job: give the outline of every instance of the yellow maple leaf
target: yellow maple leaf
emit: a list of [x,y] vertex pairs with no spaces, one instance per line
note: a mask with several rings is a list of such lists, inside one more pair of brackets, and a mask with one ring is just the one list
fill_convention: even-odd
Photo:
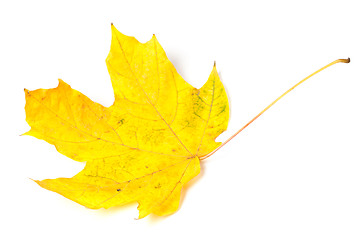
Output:
[[42,187],[60,194],[80,204],[92,209],[107,208],[132,202],[138,202],[139,218],[143,218],[149,214],[165,215],[173,213],[178,209],[181,191],[184,185],[200,172],[199,158],[210,153],[221,144],[214,139],[226,129],[229,117],[229,107],[226,93],[214,66],[209,78],[202,88],[196,89],[184,81],[170,62],[154,35],[150,41],[143,44],[132,37],[123,35],[112,24],[112,39],[110,52],[106,60],[114,91],[115,99],[113,105],[107,108],[91,100],[61,80],[57,88],[31,91],[26,90],[26,119],[31,128],[26,134],[42,139],[54,145],[59,152],[77,161],[86,161],[86,166],[81,172],[71,178],[48,179],[36,182]]
[[113,105],[107,108],[94,102],[61,80],[57,88],[31,91],[26,90],[26,119],[31,128],[26,134],[46,141],[54,145],[59,152],[77,161],[86,161],[86,166],[81,172],[71,178],[48,179],[36,182],[42,187],[60,194],[89,208],[106,208],[138,201],[139,219],[152,213],[163,216],[173,213],[178,209],[181,191],[184,185],[200,172],[200,162],[213,154],[248,126],[284,96],[311,77],[323,70],[339,62],[349,63],[351,59],[339,59],[332,62],[311,74],[286,91],[223,143],[215,142],[216,137],[226,130],[229,117],[229,109],[227,95],[217,73],[215,64],[207,81],[202,88],[196,89],[183,80],[171,63],[154,35],[151,40],[143,44],[134,38],[123,35],[112,24],[112,38],[111,49],[106,60],[114,91],[115,99]]

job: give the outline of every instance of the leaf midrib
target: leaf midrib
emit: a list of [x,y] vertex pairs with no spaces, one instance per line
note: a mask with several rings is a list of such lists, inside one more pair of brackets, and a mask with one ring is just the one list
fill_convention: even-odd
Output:
[[[151,100],[140,83],[140,82],[132,68],[127,58],[119,39],[117,36],[115,36],[119,45],[120,49],[122,52],[126,62],[127,63],[130,70],[138,85],[141,89],[146,97],[148,102],[153,108],[162,120],[170,130],[172,133],[184,148],[189,154],[193,155],[189,150],[183,143],[171,127],[166,121],[158,110],[155,106],[151,101]],[[158,61],[156,61],[156,65],[158,65]],[[158,75],[159,73],[159,68],[158,70]],[[157,52],[154,53],[157,54]],[[156,56],[157,58],[157,55]]]
[[[54,111],[49,107],[43,103],[38,99],[32,95],[33,94],[28,93],[30,97],[31,97],[47,109],[58,117],[62,121],[66,123],[72,127],[85,134],[91,137],[95,138],[95,140],[99,140],[113,144],[122,145],[120,146],[126,147],[132,150],[135,150],[145,152],[162,155],[178,157],[190,157],[188,156],[184,156],[174,155],[163,153],[150,151],[134,147],[126,145],[125,144],[108,140],[98,137],[95,136],[77,127],[76,125],[69,122],[62,117],[57,113]],[[82,142],[73,142],[65,140],[57,139],[58,138],[49,137],[55,139],[57,141],[72,143],[84,143]],[[48,136],[42,133],[42,135],[46,136],[47,138]]]

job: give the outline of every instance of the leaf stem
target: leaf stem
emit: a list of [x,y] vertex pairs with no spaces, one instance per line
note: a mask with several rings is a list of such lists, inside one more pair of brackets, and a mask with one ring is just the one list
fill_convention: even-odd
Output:
[[348,63],[350,62],[350,58],[346,59],[338,59],[330,63],[311,74],[302,80],[300,81],[289,89],[276,99],[263,110],[256,116],[240,129],[233,135],[224,142],[217,148],[213,151],[203,156],[199,157],[200,160],[203,160],[211,156],[225,145],[237,135],[253,122],[260,116],[270,108],[278,101],[295,88],[313,76],[327,68],[337,63]]

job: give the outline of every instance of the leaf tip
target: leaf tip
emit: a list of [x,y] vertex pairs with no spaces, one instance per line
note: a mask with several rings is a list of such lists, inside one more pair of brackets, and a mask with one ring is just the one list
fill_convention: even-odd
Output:
[[116,29],[115,25],[111,22],[111,26],[112,32],[116,30]]
[[218,74],[217,71],[216,65],[216,61],[214,61],[213,68],[212,72],[214,72],[214,74]]
[[69,86],[68,84],[61,79],[58,79],[58,87],[62,87],[62,86],[66,87]]
[[32,136],[31,131],[31,130],[28,131],[18,136]]
[[29,180],[33,180],[32,181],[37,183],[38,185],[40,181],[39,180],[35,180],[31,178],[29,178]]

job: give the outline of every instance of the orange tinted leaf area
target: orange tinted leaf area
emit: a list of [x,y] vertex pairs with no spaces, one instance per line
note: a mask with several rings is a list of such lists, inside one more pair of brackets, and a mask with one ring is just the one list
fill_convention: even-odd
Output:
[[216,137],[226,130],[229,116],[229,107],[226,93],[214,66],[206,83],[198,90],[183,80],[167,57],[163,49],[154,35],[147,43],[141,43],[134,38],[122,34],[112,24],[112,37],[111,48],[106,61],[114,92],[115,100],[112,106],[105,107],[93,101],[61,80],[56,88],[51,89],[25,90],[26,102],[26,120],[31,128],[26,134],[46,141],[55,146],[59,152],[76,161],[86,162],[85,168],[72,178],[59,178],[36,181],[41,187],[58,193],[84,206],[94,209],[118,206],[133,202],[138,202],[139,218],[143,218],[152,213],[160,216],[172,214],[178,209],[183,186],[200,173],[200,157],[209,154],[222,143],[215,142]]

